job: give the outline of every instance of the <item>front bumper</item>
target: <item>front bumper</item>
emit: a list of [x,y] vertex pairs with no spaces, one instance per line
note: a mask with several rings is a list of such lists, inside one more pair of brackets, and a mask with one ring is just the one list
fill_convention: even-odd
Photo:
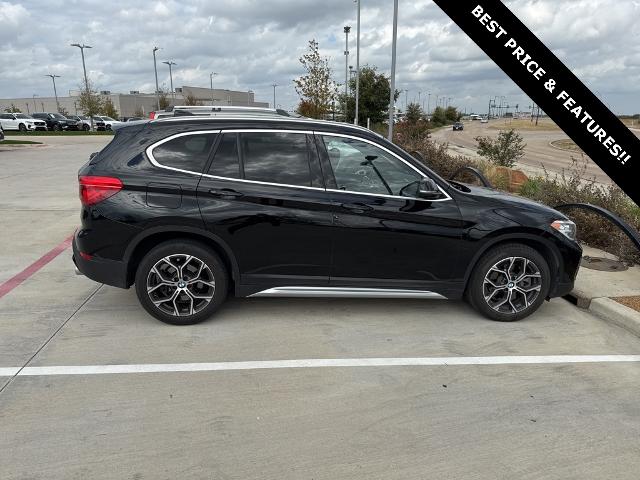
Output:
[[76,268],[81,274],[94,281],[116,287],[126,289],[130,287],[127,284],[127,264],[124,262],[105,259],[93,256],[89,259],[85,259],[80,253],[78,246],[77,231],[72,243],[73,255],[72,259]]

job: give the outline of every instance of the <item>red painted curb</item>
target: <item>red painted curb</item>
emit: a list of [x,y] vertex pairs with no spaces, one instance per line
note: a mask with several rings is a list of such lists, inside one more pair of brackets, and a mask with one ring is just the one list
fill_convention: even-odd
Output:
[[49,263],[64,251],[70,247],[73,239],[73,235],[69,235],[65,240],[45,254],[40,258],[20,272],[0,285],[0,298],[3,297],[14,289]]

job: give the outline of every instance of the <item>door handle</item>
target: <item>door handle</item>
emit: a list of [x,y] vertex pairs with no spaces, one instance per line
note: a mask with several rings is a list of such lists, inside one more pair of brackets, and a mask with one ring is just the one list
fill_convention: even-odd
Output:
[[243,193],[236,191],[232,189],[222,188],[224,189],[210,189],[209,192],[212,195],[217,196],[223,198],[233,198],[242,197]]
[[354,213],[360,214],[373,210],[373,207],[370,206],[362,203],[347,203],[345,204],[341,204],[341,207]]

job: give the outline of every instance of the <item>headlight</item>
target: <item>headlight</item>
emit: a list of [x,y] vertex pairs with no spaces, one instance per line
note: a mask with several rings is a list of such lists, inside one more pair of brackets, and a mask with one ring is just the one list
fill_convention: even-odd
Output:
[[551,223],[551,227],[555,229],[564,235],[568,238],[574,241],[576,240],[576,236],[577,230],[575,223],[571,221],[567,220],[557,220]]

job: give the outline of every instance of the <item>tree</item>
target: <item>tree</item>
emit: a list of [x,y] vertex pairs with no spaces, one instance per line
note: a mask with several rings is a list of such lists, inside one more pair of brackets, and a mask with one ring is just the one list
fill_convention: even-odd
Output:
[[197,99],[193,94],[188,94],[185,98],[185,105],[192,106],[202,105],[202,102]]
[[103,100],[94,88],[90,80],[88,81],[88,90],[83,82],[79,87],[81,93],[78,101],[78,105],[83,114],[92,117],[100,114],[103,108]]
[[59,106],[58,111],[58,113],[64,116],[68,116],[69,114],[68,110],[63,106]]
[[158,101],[160,110],[166,110],[170,105],[170,101],[168,97],[167,92],[162,88],[160,88],[158,92]]
[[455,107],[451,106],[449,106],[445,111],[445,116],[448,122],[456,122],[460,120],[461,116],[461,115]]
[[513,129],[506,131],[501,131],[496,140],[489,137],[476,137],[475,139],[478,143],[478,148],[477,153],[482,156],[487,158],[493,163],[500,166],[513,167],[518,160],[524,156],[524,150],[526,145],[523,141],[523,137]]
[[433,112],[431,117],[431,121],[432,125],[438,127],[438,126],[442,126],[447,124],[447,119],[445,110],[441,107],[437,106]]
[[137,106],[134,112],[133,116],[136,117],[144,117],[145,115],[144,111],[142,107],[143,106]]
[[423,111],[418,103],[410,103],[407,107],[406,111],[406,115],[405,117],[407,122],[411,124],[415,124],[423,118]]
[[21,113],[21,111],[14,103],[10,103],[12,104],[4,110],[5,112],[10,113]]
[[114,104],[110,97],[105,97],[103,101],[102,113],[106,116],[112,118],[117,119],[119,115],[117,109],[116,109]]
[[[386,119],[389,107],[390,89],[390,81],[388,77],[381,73],[377,73],[377,67],[368,65],[361,68],[360,73],[359,124],[365,124],[368,117],[372,123],[379,123]],[[353,119],[355,116],[355,103],[356,81],[355,77],[349,81],[349,94],[347,100],[347,119]],[[400,92],[397,89],[394,94],[394,101],[399,97]],[[344,94],[341,94],[341,101],[344,105]]]
[[327,57],[321,57],[319,51],[318,42],[310,39],[308,47],[308,52],[301,56],[299,60],[307,73],[294,80],[296,93],[300,96],[300,103],[298,107],[298,112],[303,115],[313,118],[322,118],[330,111],[332,102],[336,96],[336,85],[332,78],[332,71],[329,65],[329,61]]

